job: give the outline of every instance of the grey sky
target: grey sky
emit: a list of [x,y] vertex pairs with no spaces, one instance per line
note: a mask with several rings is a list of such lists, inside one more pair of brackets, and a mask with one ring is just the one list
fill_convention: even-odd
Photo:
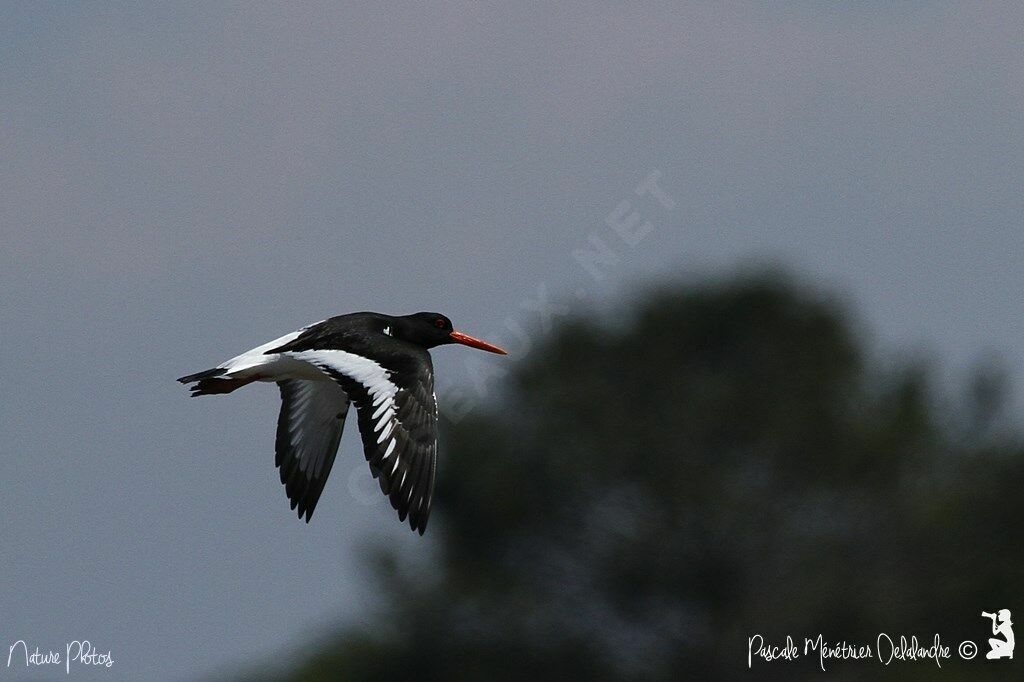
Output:
[[[886,347],[929,349],[959,369],[988,348],[1001,352],[1017,381],[1024,371],[1023,273],[1024,11],[1019,3],[672,3],[627,9],[611,3],[524,8],[470,3],[349,8],[337,5],[182,3],[160,6],[6,3],[0,8],[0,334],[0,460],[4,464],[2,649],[21,638],[45,650],[83,636],[114,653],[115,667],[78,676],[100,679],[181,678],[286,651],[337,616],[360,617],[375,599],[361,580],[360,551],[368,539],[430,550],[432,534],[416,539],[375,496],[354,434],[348,432],[332,479],[309,527],[292,517],[272,463],[277,391],[249,389],[227,398],[191,401],[173,379],[327,315],[365,309],[399,313],[439,309],[472,334],[513,339],[505,321],[538,322],[522,306],[543,282],[551,296],[572,302],[578,290],[597,301],[658,277],[723,271],[762,258],[793,265],[811,282],[842,288]],[[592,234],[615,245],[622,261],[596,285],[571,256]],[[637,248],[625,247],[603,221],[625,199],[654,226]],[[473,384],[462,349],[441,349],[434,356],[444,386]],[[654,169],[677,204],[671,212],[633,190]]]

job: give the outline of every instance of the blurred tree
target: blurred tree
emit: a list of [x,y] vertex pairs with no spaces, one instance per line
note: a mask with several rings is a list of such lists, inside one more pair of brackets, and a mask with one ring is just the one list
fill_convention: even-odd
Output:
[[[294,680],[446,679],[451,680],[594,679],[790,679],[820,675],[815,661],[759,663],[747,673],[747,637],[759,632],[771,641],[823,634],[827,640],[874,643],[878,633],[916,635],[929,643],[938,631],[954,657],[943,663],[943,679],[998,679],[1007,671],[982,660],[960,662],[955,646],[970,637],[987,651],[982,609],[1010,608],[1018,614],[1024,556],[1016,531],[1023,514],[1024,461],[1018,440],[989,425],[1004,392],[999,376],[981,372],[961,402],[940,401],[925,367],[909,365],[882,372],[866,354],[839,307],[770,274],[651,294],[624,320],[605,326],[581,319],[570,320],[517,367],[500,410],[466,419],[448,430],[431,531],[440,541],[437,567],[418,572],[415,559],[381,555],[383,610],[373,625],[342,631],[291,672]],[[861,679],[887,673],[905,678],[934,679],[934,663],[880,664],[876,661],[837,661],[828,668],[832,679]]]

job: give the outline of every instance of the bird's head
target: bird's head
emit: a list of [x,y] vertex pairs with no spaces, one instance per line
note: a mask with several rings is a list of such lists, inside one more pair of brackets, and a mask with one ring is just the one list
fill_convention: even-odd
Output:
[[442,314],[429,312],[422,312],[411,315],[404,316],[405,327],[402,331],[402,336],[407,340],[427,348],[445,344],[460,344],[490,352],[505,355],[506,351],[494,345],[468,335],[454,329],[450,319]]

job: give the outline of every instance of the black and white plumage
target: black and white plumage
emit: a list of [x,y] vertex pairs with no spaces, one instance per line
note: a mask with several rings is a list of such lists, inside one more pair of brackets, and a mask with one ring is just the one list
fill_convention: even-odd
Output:
[[429,517],[436,471],[438,411],[429,348],[454,342],[504,355],[502,349],[454,330],[449,319],[435,312],[396,317],[374,313],[353,313],[319,322],[243,353],[213,369],[180,378],[181,383],[193,383],[192,396],[228,393],[255,381],[277,382],[282,400],[276,435],[276,464],[293,509],[309,522],[333,465],[350,405],[355,405],[365,455],[373,475],[403,522],[407,517],[411,528],[423,534]]

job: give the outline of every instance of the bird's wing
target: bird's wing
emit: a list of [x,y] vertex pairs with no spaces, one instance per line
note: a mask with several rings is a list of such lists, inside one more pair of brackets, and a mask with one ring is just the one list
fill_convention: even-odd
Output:
[[293,357],[313,364],[335,380],[356,405],[364,452],[372,473],[403,521],[408,517],[410,528],[423,534],[430,513],[436,466],[437,440],[437,406],[433,388],[433,371],[428,352],[410,353],[399,359],[392,359],[390,369],[367,357],[341,350],[308,350],[294,353]]
[[282,400],[275,445],[277,466],[293,510],[297,509],[298,516],[310,520],[335,459],[349,405],[349,397],[336,382],[287,379],[278,382]]

